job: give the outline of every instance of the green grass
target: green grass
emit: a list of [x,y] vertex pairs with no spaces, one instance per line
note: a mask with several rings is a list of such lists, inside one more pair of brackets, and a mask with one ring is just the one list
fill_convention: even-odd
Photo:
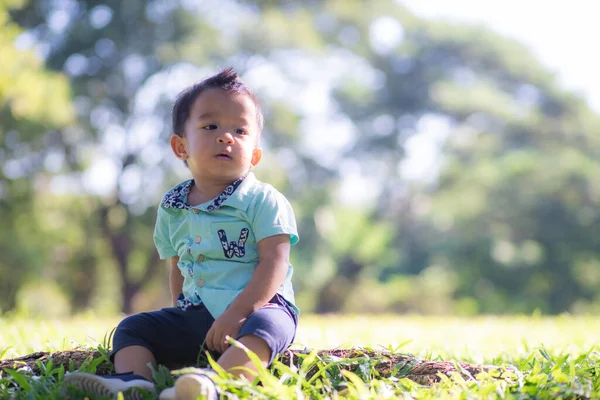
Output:
[[[600,342],[600,318],[562,316],[553,318],[536,316],[459,318],[442,317],[390,316],[367,317],[363,316],[301,316],[295,348],[324,349],[357,347],[411,354],[429,360],[456,361],[514,367],[515,372],[502,379],[483,374],[475,379],[465,379],[456,375],[429,387],[418,385],[403,377],[402,370],[380,377],[375,367],[381,361],[377,357],[357,356],[348,359],[306,354],[298,368],[277,363],[268,371],[261,371],[262,385],[234,380],[222,373],[216,382],[234,398],[280,399],[284,398],[349,399],[411,398],[504,398],[509,399],[600,398],[600,354],[595,346]],[[119,318],[95,318],[89,315],[61,321],[29,320],[13,317],[0,319],[0,354],[4,360],[36,351],[53,351],[71,349],[77,346],[106,349],[105,342],[109,332],[118,323]],[[16,393],[16,398],[29,399],[64,398],[60,393],[60,382],[65,371],[47,364],[41,377],[3,373],[0,382],[0,398],[8,398],[9,393]],[[173,383],[167,371],[162,370],[157,373],[160,388]],[[93,372],[95,366],[90,363],[82,369]],[[71,398],[84,398],[75,392]]]

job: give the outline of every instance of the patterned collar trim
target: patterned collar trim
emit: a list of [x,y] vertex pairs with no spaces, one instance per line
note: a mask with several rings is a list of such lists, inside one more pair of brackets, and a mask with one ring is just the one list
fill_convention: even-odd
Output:
[[[192,208],[187,201],[187,196],[190,191],[194,181],[191,179],[181,183],[166,193],[161,203],[162,206],[166,208],[176,208],[188,210]],[[235,191],[248,175],[245,175],[232,183],[206,207],[206,211],[209,212],[219,209],[223,204]]]

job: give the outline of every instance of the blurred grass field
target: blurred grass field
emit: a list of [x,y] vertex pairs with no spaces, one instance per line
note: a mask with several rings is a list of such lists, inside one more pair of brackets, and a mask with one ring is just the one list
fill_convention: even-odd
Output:
[[[552,354],[574,354],[594,350],[600,341],[600,319],[592,317],[568,316],[547,317],[543,316],[483,316],[474,318],[384,315],[380,316],[348,315],[302,315],[295,343],[295,348],[324,349],[358,347],[378,349],[391,349],[429,359],[452,359],[481,363],[489,363],[507,358],[526,357],[534,348],[543,347]],[[3,359],[16,357],[37,351],[52,351],[72,349],[78,346],[93,347],[106,342],[111,330],[117,325],[121,317],[103,318],[90,315],[81,315],[67,319],[29,319],[17,316],[6,316],[0,319],[0,354]]]

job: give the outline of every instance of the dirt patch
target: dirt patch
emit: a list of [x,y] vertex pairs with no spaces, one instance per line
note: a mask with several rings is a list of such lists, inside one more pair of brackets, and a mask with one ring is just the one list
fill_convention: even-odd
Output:
[[[378,351],[358,349],[342,350],[322,350],[317,352],[317,357],[327,363],[333,363],[327,370],[334,369],[356,371],[360,365],[367,363],[382,377],[395,376],[399,378],[407,378],[419,384],[430,385],[441,380],[441,375],[450,376],[458,372],[465,380],[474,379],[480,372],[491,372],[493,376],[501,378],[508,369],[490,365],[480,365],[458,362],[442,362],[425,360],[404,354],[396,354],[385,351]],[[104,358],[97,366],[96,373],[100,375],[106,375],[112,373],[112,364],[99,351],[77,350],[58,351],[54,353],[38,352],[12,359],[0,360],[0,369],[29,369],[35,374],[40,374],[40,364],[46,364],[51,357],[54,368],[62,364],[67,371],[71,365],[76,369],[85,363],[89,363],[93,360]],[[286,365],[299,366],[308,353],[303,351],[289,350],[279,360]],[[172,365],[168,368],[175,369],[185,367],[182,365]],[[307,374],[311,376],[318,372],[315,368]]]

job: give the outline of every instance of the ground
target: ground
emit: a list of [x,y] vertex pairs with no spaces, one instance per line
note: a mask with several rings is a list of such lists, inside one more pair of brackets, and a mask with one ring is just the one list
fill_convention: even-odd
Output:
[[[489,365],[476,365],[467,363],[443,362],[425,360],[404,354],[395,354],[390,352],[359,349],[341,350],[322,350],[317,352],[317,356],[323,359],[338,360],[346,361],[337,365],[342,369],[353,371],[365,360],[371,360],[380,376],[395,376],[410,379],[422,385],[428,385],[440,381],[441,375],[450,376],[454,373],[459,373],[466,379],[471,379],[481,372],[498,372],[493,375],[501,376],[505,369]],[[97,367],[96,371],[97,375],[106,375],[112,373],[112,365],[98,350],[92,350],[76,349],[51,353],[47,352],[37,352],[20,357],[0,361],[0,369],[11,369],[30,368],[34,374],[40,374],[40,363],[45,364],[50,357],[54,366],[64,365],[65,370],[69,370],[70,364],[76,369],[85,362],[94,359],[105,358]],[[298,366],[307,352],[297,351],[289,351],[281,357],[280,361],[285,364]],[[172,369],[182,368],[183,366],[167,366]]]

